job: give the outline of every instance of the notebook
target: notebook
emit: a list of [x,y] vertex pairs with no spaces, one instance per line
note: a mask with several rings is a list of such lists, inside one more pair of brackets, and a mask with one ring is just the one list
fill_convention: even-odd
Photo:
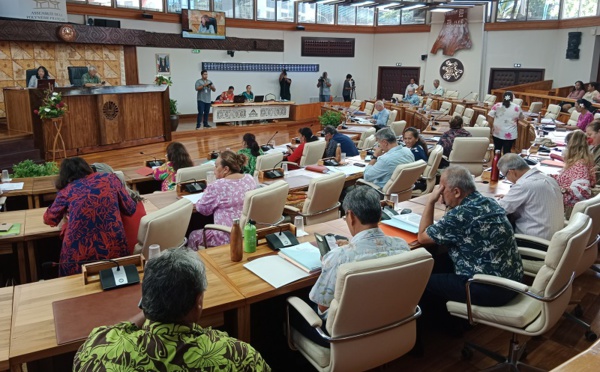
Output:
[[321,270],[321,251],[310,243],[303,243],[298,245],[286,248],[281,248],[278,255],[287,260],[306,272],[311,273]]

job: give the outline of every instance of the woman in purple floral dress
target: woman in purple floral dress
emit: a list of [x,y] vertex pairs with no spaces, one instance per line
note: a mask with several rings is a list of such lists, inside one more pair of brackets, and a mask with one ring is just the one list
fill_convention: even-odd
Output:
[[[212,214],[214,218],[214,223],[231,227],[234,219],[240,217],[243,206],[246,191],[256,189],[256,183],[252,175],[242,174],[242,169],[247,160],[246,156],[242,154],[236,154],[231,151],[223,151],[215,163],[215,175],[217,180],[206,188],[201,199],[196,204],[196,208],[199,213],[207,216]],[[206,231],[206,242],[204,242],[203,229],[190,232],[188,246],[196,251],[200,246],[207,247],[217,246],[229,243],[231,237],[226,232],[211,230]]]

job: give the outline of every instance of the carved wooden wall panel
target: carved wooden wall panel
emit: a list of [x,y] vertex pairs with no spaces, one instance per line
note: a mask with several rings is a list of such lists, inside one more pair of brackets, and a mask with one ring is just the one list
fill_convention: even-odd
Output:
[[337,38],[315,37],[301,37],[301,56],[305,57],[309,56],[316,57],[354,57],[355,53],[355,38]]
[[[138,30],[80,25],[73,25],[77,33],[74,43],[80,43],[142,46],[199,49],[233,50],[252,51],[256,50],[283,52],[284,44],[283,40],[275,40],[265,39],[259,40],[228,37],[224,40],[212,40],[183,38],[177,34],[155,33]],[[9,41],[64,42],[57,36],[57,29],[62,25],[55,23],[0,20],[0,28],[2,32],[2,40]]]

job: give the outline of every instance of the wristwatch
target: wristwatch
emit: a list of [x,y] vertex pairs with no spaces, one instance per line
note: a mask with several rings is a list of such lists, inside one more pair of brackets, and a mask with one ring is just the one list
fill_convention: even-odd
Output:
[[371,158],[373,160],[377,160],[378,158],[378,157],[373,155]]

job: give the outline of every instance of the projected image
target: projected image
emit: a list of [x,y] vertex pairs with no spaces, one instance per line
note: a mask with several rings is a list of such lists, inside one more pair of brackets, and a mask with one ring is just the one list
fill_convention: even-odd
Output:
[[226,34],[225,19],[225,12],[214,12],[195,10],[182,10],[182,36],[189,38],[225,39]]

